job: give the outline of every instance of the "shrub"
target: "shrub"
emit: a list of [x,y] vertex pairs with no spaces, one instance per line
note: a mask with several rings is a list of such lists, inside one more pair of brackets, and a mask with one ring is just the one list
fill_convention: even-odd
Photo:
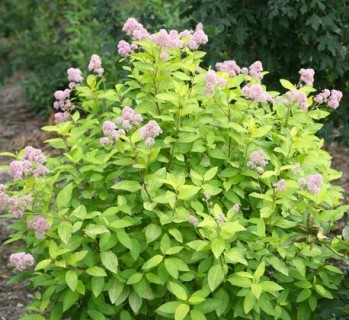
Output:
[[242,69],[232,60],[217,64],[217,71],[201,69],[200,64],[205,53],[196,49],[208,41],[200,23],[194,31],[161,31],[152,35],[134,19],[128,19],[123,29],[132,38],[132,42],[120,41],[118,48],[129,74],[128,79],[109,89],[105,86],[104,64],[98,55],[93,55],[88,66],[90,74],[86,76],[78,69],[68,69],[69,90],[55,92],[55,107],[61,111],[56,116],[57,125],[44,127],[43,130],[56,132],[59,136],[47,141],[52,147],[61,151],[61,155],[46,158],[40,150],[28,147],[17,155],[9,154],[16,159],[3,169],[15,179],[0,189],[1,208],[9,212],[4,216],[16,218],[13,227],[15,231],[7,242],[24,240],[23,248],[9,259],[22,272],[12,280],[29,279],[33,288],[37,289],[37,301],[28,309],[34,314],[26,319],[197,319],[314,319],[318,298],[331,299],[342,278],[342,271],[330,262],[345,258],[349,239],[329,234],[348,207],[341,204],[342,189],[330,183],[341,175],[330,167],[330,156],[322,149],[323,141],[315,135],[322,125],[317,121],[328,115],[331,108],[338,108],[341,92],[334,90],[313,94],[313,69],[300,70],[301,78],[297,85],[281,79],[285,94],[267,90],[262,83],[265,72],[260,61]]

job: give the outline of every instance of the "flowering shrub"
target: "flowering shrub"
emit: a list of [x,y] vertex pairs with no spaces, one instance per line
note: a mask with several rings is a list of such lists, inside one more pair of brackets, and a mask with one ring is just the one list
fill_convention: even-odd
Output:
[[40,150],[29,147],[17,155],[7,154],[16,158],[5,170],[15,179],[7,185],[0,188],[0,208],[16,219],[10,242],[22,239],[25,243],[22,252],[12,254],[10,260],[17,269],[25,272],[19,279],[28,278],[38,291],[37,300],[30,308],[34,319],[196,319],[312,319],[320,298],[331,299],[342,278],[342,271],[329,262],[345,258],[349,242],[346,236],[331,236],[330,232],[348,207],[341,204],[342,189],[330,183],[341,175],[330,167],[330,156],[322,149],[323,141],[315,136],[321,126],[317,121],[326,117],[342,96],[337,93],[314,95],[315,90],[310,86],[315,72],[310,69],[302,70],[300,84],[294,85],[285,79],[280,82],[288,91],[283,94],[267,90],[261,81],[266,73],[259,61],[248,67],[241,68],[233,61],[217,63],[217,71],[200,69],[200,62],[205,53],[196,49],[208,41],[200,23],[194,31],[161,31],[152,35],[135,19],[130,18],[123,29],[132,39],[130,44],[123,39],[118,46],[130,76],[125,83],[106,90],[104,71],[99,56],[93,55],[87,69],[94,74],[84,75],[77,69],[68,69],[69,89],[55,93],[55,107],[65,113],[56,118],[57,125],[44,127],[43,130],[56,132],[59,137],[47,140],[51,146],[62,151],[62,156],[44,157]]

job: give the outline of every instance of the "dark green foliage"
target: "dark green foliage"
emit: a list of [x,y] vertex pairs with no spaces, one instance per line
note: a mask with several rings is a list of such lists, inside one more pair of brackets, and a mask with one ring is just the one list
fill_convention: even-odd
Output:
[[[209,53],[206,58],[206,64],[212,64],[218,60],[235,60],[241,66],[247,66],[257,60],[261,60],[265,68],[272,73],[268,77],[269,84],[277,85],[277,80],[282,74],[286,74],[295,84],[299,78],[297,71],[301,68],[313,68],[316,72],[315,86],[319,88],[334,87],[344,92],[349,92],[349,57],[348,53],[349,37],[349,6],[346,0],[325,1],[321,0],[302,1],[286,0],[267,1],[255,0],[224,0],[220,1],[198,0],[190,0],[183,4],[182,16],[191,18],[191,28],[198,21],[202,21],[209,36]],[[348,126],[349,99],[344,97],[341,108],[332,116],[333,124],[342,128],[342,139],[349,143]]]

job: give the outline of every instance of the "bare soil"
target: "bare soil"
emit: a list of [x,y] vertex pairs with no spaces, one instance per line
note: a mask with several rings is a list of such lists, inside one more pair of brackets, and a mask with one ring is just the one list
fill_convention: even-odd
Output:
[[[16,152],[29,145],[39,148],[43,148],[43,141],[47,139],[47,135],[39,130],[40,128],[47,123],[47,120],[38,118],[33,112],[29,111],[22,99],[23,93],[20,87],[14,84],[9,84],[0,89],[0,151]],[[8,280],[13,274],[13,269],[8,262],[8,258],[10,254],[18,249],[18,244],[3,245],[11,231],[8,227],[12,224],[10,219],[0,219],[0,320],[17,320],[25,314],[25,306],[34,298],[34,293],[26,288],[27,283],[9,284]],[[333,158],[332,166],[336,169],[343,172],[342,177],[336,182],[345,189],[345,203],[349,195],[349,148],[333,142],[328,149]],[[12,159],[7,157],[0,156],[0,165],[7,163]],[[2,177],[0,183],[3,183],[6,178]],[[343,223],[339,226],[339,230],[343,227]]]

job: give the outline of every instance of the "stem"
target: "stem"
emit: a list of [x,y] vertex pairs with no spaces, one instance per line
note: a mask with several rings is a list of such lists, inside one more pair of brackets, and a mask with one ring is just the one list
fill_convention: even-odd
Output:
[[247,157],[247,156],[249,145],[247,145],[244,155],[243,161],[239,169],[238,174],[240,174],[246,161]]
[[289,105],[287,109],[287,111],[284,127],[286,128],[288,124],[289,116],[290,116],[291,106]]
[[[180,123],[180,119],[181,101],[181,95],[180,98],[178,106],[177,115],[176,128],[175,137],[178,138],[179,129]],[[170,165],[173,158],[173,155],[176,144],[176,140],[173,144],[173,146],[171,148],[169,160],[167,167],[168,169]]]
[[[160,47],[159,53],[157,59],[155,59],[155,54],[153,57],[155,61],[154,62],[154,72],[153,81],[154,91],[154,95],[155,97],[158,93],[158,83],[156,83],[155,78],[157,77],[158,69],[158,62],[160,58],[161,54],[161,49]],[[157,109],[159,115],[161,115],[160,107],[158,101],[156,101],[156,105]]]

